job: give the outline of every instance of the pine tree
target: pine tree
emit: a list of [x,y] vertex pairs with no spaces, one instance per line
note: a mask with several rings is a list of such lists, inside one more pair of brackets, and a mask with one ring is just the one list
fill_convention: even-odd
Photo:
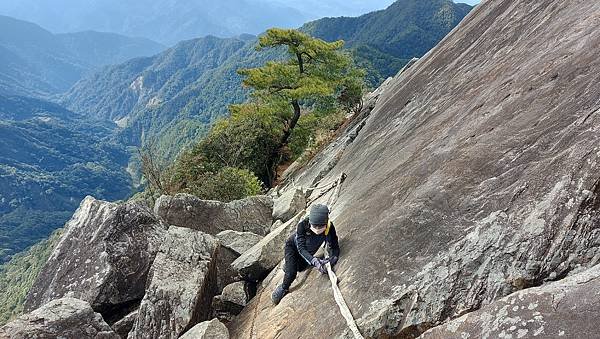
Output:
[[309,113],[316,107],[329,107],[333,109],[353,110],[360,106],[364,87],[364,71],[355,66],[349,53],[342,50],[344,41],[326,42],[293,29],[282,29],[272,28],[259,38],[258,51],[270,48],[287,48],[288,58],[280,61],[270,61],[260,67],[237,71],[244,77],[243,84],[253,90],[251,99],[246,103],[232,106],[232,111],[255,110],[270,112],[282,123],[283,129],[276,147],[270,157],[269,171],[273,174],[270,181],[274,180],[274,168],[280,162],[291,135],[302,113]]

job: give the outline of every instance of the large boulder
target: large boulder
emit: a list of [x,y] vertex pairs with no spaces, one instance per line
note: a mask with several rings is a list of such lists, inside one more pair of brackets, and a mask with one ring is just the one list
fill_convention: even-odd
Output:
[[113,324],[111,326],[114,332],[118,334],[122,338],[126,338],[133,327],[138,314],[138,310],[136,309]]
[[296,216],[267,235],[251,248],[245,252],[230,265],[246,279],[254,281],[262,280],[284,257],[284,244],[287,239],[295,230],[298,223],[305,214],[300,211]]
[[27,339],[31,338],[46,339],[66,338],[89,339],[119,339],[120,337],[115,333],[112,330],[99,313],[94,312],[89,303],[78,299],[66,297],[54,300],[35,310],[22,316],[0,328],[0,338],[13,339]]
[[213,235],[226,230],[232,230],[244,232],[250,232],[260,235],[268,234],[272,219],[273,200],[266,196],[256,196],[227,203],[217,201],[203,200],[188,194],[178,194],[174,196],[162,196],[156,201],[154,209],[155,213],[166,222],[171,225],[195,229]]
[[[317,157],[293,182],[304,187],[330,183],[344,173],[348,176],[339,190],[326,193],[315,202],[329,202],[340,241],[341,253],[336,269],[340,280],[339,287],[365,338],[412,338],[437,325],[474,310],[517,291],[562,278],[574,271],[600,262],[600,88],[598,84],[600,31],[597,27],[600,2],[578,0],[552,4],[523,0],[482,1],[444,40],[400,76],[392,80],[351,143],[344,147],[324,150],[337,152]],[[346,332],[345,322],[338,312],[322,312],[323,289],[303,289],[303,297],[292,304],[269,305],[269,297],[249,304],[229,327],[240,338],[249,338],[252,327],[257,338],[274,333],[280,337],[337,337]],[[308,277],[308,285],[326,288],[318,278]],[[343,133],[335,143],[342,145],[350,135]]]
[[210,306],[213,296],[217,293],[216,274],[216,258],[219,249],[218,240],[209,234],[187,228],[171,226],[162,244],[149,273],[149,279],[145,294],[140,306],[133,330],[129,334],[129,339],[144,338],[177,338],[200,321],[207,320],[210,314]]
[[239,314],[246,305],[249,298],[248,288],[246,282],[239,281],[228,285],[222,291],[221,295],[215,296],[212,303],[213,314],[218,318],[222,320],[230,321],[234,316]]
[[119,317],[120,312],[128,313],[132,303],[138,302],[143,298],[148,271],[159,247],[167,227],[163,224],[145,207],[136,203],[116,204],[97,200],[88,196],[82,201],[80,206],[66,226],[61,239],[37,278],[28,295],[25,305],[25,310],[32,310],[52,300],[65,296],[73,297],[89,302],[93,309],[101,313]]
[[242,279],[238,271],[234,269],[231,265],[239,256],[260,241],[263,237],[250,232],[241,232],[230,230],[219,232],[216,236],[218,238],[221,247],[219,251],[218,262],[218,274],[217,278],[218,290],[222,291],[225,286]]
[[263,236],[260,236],[251,232],[240,232],[232,230],[227,230],[217,234],[216,237],[220,240],[221,245],[233,251],[239,255],[243,254],[245,252],[251,248],[263,238]]
[[227,327],[223,324],[217,319],[214,319],[210,321],[206,321],[196,325],[182,336],[181,335],[180,339],[229,339],[229,333]]
[[566,339],[589,338],[597,338],[600,333],[597,322],[600,317],[600,264],[591,269],[550,284],[523,290],[510,295],[483,307],[479,311],[472,312],[426,332],[419,338],[426,339],[505,338],[529,338],[533,337],[543,339],[562,338]]
[[306,198],[304,192],[300,189],[286,190],[282,195],[274,199],[273,213],[272,216],[274,220],[281,220],[282,222],[286,222],[290,219],[294,217],[297,213],[305,209],[306,205]]

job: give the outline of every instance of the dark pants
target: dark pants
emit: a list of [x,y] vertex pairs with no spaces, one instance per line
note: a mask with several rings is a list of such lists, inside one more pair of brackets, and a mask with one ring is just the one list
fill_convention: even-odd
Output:
[[301,257],[294,242],[293,238],[289,238],[286,242],[285,246],[285,250],[284,279],[282,284],[284,289],[289,290],[290,286],[297,276],[297,272],[304,271],[309,265],[305,259]]

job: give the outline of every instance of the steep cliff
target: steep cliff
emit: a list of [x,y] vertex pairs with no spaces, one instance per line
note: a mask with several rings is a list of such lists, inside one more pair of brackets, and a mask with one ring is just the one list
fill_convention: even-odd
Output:
[[[600,259],[600,60],[600,3],[581,0],[532,2],[524,0],[488,0],[479,6],[433,50],[368,96],[364,109],[347,123],[335,140],[307,164],[290,166],[280,187],[270,192],[277,202],[260,204],[267,209],[258,216],[270,223],[272,208],[302,187],[309,203],[329,203],[340,240],[341,258],[336,267],[340,289],[364,337],[371,338],[455,338],[504,337],[570,338],[599,337],[600,330],[590,325],[597,316],[599,278],[597,263]],[[116,332],[135,337],[176,337],[187,331],[207,330],[213,309],[207,306],[209,299],[223,300],[230,288],[219,289],[218,277],[227,241],[220,232],[215,238],[201,230],[220,231],[239,224],[249,212],[184,196],[162,197],[153,212],[130,203],[118,205],[86,199],[29,295],[35,308],[52,298],[75,294],[99,311]],[[289,221],[272,225],[270,233],[244,250],[230,266],[250,281],[264,278],[254,296],[252,281],[237,284],[243,304],[246,296],[253,298],[227,328],[233,338],[348,338],[352,336],[335,302],[328,278],[311,269],[300,275],[287,296],[275,307],[269,295],[282,279],[281,246],[302,212]],[[115,262],[139,251],[146,258],[133,285],[87,276],[86,264]],[[214,220],[210,212],[215,206],[232,215]],[[132,240],[161,245],[145,246],[124,246]],[[112,299],[101,293],[105,286],[115,287]],[[88,246],[90,255],[80,256],[77,248]],[[20,319],[35,319],[40,309]],[[105,254],[88,244],[107,248]],[[244,268],[261,268],[258,275]],[[177,223],[165,233],[164,224]],[[134,310],[143,293],[140,309]],[[237,201],[233,206],[251,206]],[[61,267],[59,258],[69,259]]]
[[[479,308],[513,292],[555,280],[595,264],[600,257],[599,219],[600,95],[599,21],[600,3],[584,1],[548,1],[501,0],[483,2],[435,48],[402,75],[387,83],[371,113],[366,115],[306,167],[288,175],[303,188],[334,181],[344,172],[347,176],[331,208],[343,251],[336,271],[341,279],[339,286],[364,336],[414,338],[431,327]],[[277,306],[272,306],[268,295],[282,279],[280,270],[263,282],[264,288],[230,327],[233,338],[282,338],[341,337],[348,331],[334,301],[327,279],[313,273]],[[567,319],[563,319],[567,337],[576,337]],[[331,190],[315,201],[330,201]],[[547,331],[546,338],[558,335]],[[311,198],[322,194],[318,189]]]

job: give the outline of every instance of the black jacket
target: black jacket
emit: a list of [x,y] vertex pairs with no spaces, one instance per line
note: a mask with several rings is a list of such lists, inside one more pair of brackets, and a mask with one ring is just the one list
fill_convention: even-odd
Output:
[[310,228],[310,224],[307,218],[298,223],[296,233],[291,235],[289,241],[292,242],[304,260],[310,265],[314,255],[322,244],[325,241],[328,247],[330,256],[339,256],[339,248],[338,239],[335,228],[332,222],[330,224],[330,228],[327,237],[324,233],[317,235]]

